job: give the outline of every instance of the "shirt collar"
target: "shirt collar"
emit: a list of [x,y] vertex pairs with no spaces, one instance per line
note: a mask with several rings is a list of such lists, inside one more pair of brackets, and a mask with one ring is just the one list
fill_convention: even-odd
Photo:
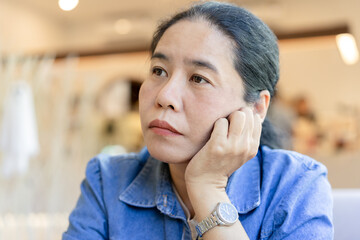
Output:
[[142,169],[128,187],[120,194],[119,199],[124,202],[132,206],[148,208],[157,207],[162,213],[185,220],[186,218],[181,206],[173,190],[171,180],[168,164],[158,161],[150,156]]
[[[140,172],[124,191],[120,194],[119,199],[127,204],[138,207],[150,208],[155,206],[163,213],[184,219],[186,218],[179,202],[172,188],[170,174],[168,165],[155,159],[150,156]],[[235,206],[240,214],[244,214],[254,209],[260,205],[261,166],[261,148],[259,148],[258,154],[252,159],[247,162],[230,176],[226,191],[231,201]]]

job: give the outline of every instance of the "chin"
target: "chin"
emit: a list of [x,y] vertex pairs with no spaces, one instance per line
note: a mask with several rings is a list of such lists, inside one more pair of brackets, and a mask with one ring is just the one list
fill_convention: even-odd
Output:
[[189,162],[193,156],[192,154],[186,154],[185,150],[181,148],[180,149],[178,148],[174,149],[170,147],[152,146],[150,144],[146,146],[151,156],[160,161],[163,162],[171,164],[184,163]]

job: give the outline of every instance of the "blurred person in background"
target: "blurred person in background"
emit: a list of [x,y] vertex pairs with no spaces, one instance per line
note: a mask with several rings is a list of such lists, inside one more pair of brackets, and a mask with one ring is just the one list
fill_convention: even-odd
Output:
[[297,153],[279,149],[280,145],[266,117],[267,111],[279,77],[279,61],[277,39],[269,28],[259,19],[244,9],[230,4],[214,2],[204,2],[196,5],[174,16],[160,25],[154,35],[151,47],[150,71],[140,90],[140,117],[146,148],[137,153],[115,156],[99,155],[89,162],[86,171],[86,177],[81,186],[81,195],[70,217],[68,230],[63,234],[63,240],[87,239],[251,239],[333,239],[331,188],[327,179],[327,170],[323,165],[308,157]]
[[293,103],[297,118],[293,126],[293,136],[294,150],[306,154],[315,154],[317,150],[320,145],[323,138],[323,134],[322,134],[320,125],[319,125],[315,114],[311,107],[310,103],[308,98],[304,96],[300,96],[295,98]]

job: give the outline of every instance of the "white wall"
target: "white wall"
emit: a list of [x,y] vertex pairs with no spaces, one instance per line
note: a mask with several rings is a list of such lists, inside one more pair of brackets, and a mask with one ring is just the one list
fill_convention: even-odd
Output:
[[0,0],[0,53],[39,53],[51,51],[58,48],[64,41],[65,36],[62,30],[62,26],[51,19],[47,18],[43,15],[33,11],[27,6],[15,2]]
[[284,41],[280,43],[281,61],[281,74],[279,84],[280,89],[283,95],[289,98],[299,95],[306,94],[310,99],[316,112],[326,115],[338,110],[339,106],[346,105],[350,105],[360,107],[360,94],[357,93],[360,91],[360,62],[353,65],[346,65],[341,58],[335,42],[335,37],[327,37],[323,38],[291,41]]

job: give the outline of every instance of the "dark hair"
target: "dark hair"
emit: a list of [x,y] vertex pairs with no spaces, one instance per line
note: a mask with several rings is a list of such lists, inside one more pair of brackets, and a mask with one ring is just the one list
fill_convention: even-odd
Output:
[[[259,99],[259,95],[262,90],[268,90],[272,98],[275,92],[275,87],[279,77],[279,55],[277,42],[277,38],[265,23],[248,11],[232,4],[215,2],[206,2],[195,5],[188,9],[173,16],[170,20],[163,22],[158,28],[153,37],[151,45],[151,53],[153,54],[158,43],[165,31],[171,26],[181,20],[192,20],[201,19],[208,22],[222,32],[232,40],[234,47],[233,51],[234,55],[234,66],[243,81],[245,91],[244,100],[249,103],[255,102]],[[281,144],[276,133],[273,129],[269,121],[265,118],[260,143],[273,148],[280,148]]]

